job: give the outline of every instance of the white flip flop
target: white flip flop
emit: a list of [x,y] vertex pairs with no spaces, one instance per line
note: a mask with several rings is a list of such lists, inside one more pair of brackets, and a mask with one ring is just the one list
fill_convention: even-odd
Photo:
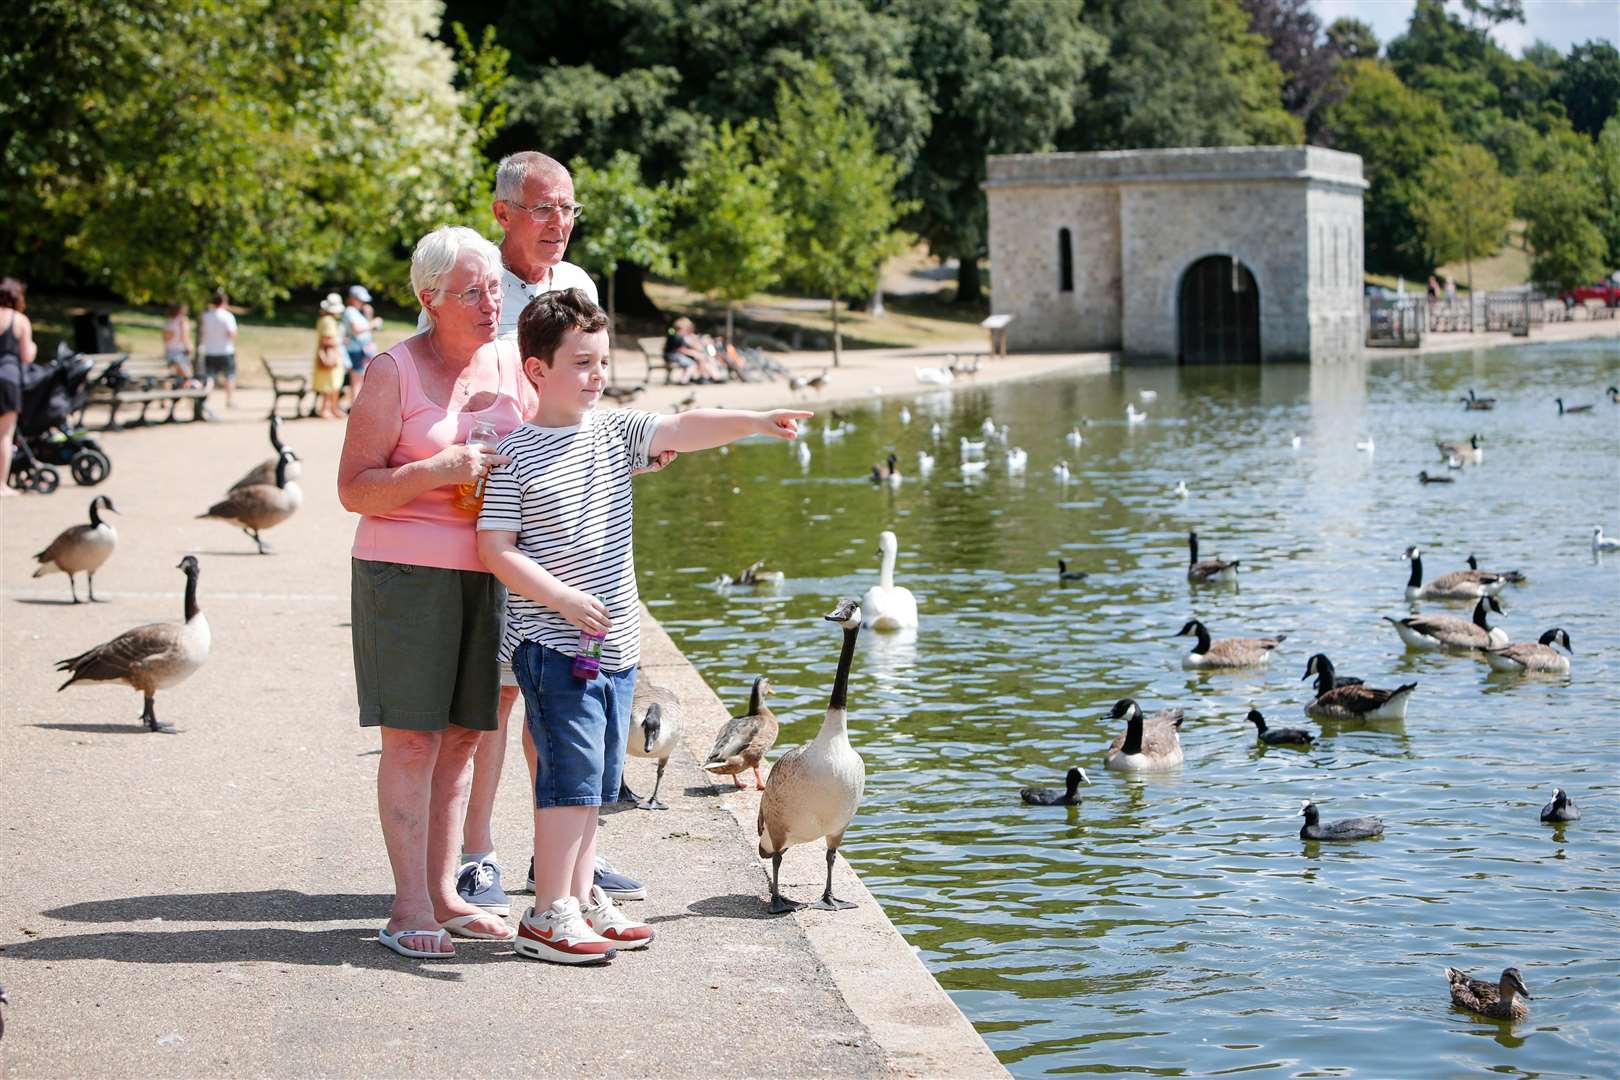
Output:
[[430,931],[405,929],[391,934],[386,927],[378,931],[377,939],[381,945],[404,957],[418,959],[453,959],[456,955],[454,951],[447,952],[416,949],[403,944],[404,939],[416,937],[434,937],[448,942],[449,936],[443,928]]
[[480,940],[511,941],[518,935],[503,923],[503,928],[508,932],[500,934],[492,934],[469,929],[471,923],[484,919],[501,920],[487,912],[481,911],[474,913],[455,917],[440,924],[443,932],[447,932],[452,936]]

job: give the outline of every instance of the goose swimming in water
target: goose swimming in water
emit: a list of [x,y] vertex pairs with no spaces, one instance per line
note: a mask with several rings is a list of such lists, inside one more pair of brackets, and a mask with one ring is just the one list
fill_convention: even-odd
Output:
[[1019,795],[1026,805],[1061,805],[1066,806],[1079,805],[1081,801],[1078,794],[1078,789],[1081,783],[1090,785],[1091,781],[1082,768],[1072,766],[1066,773],[1064,789],[1042,788],[1022,788]]
[[1568,634],[1560,628],[1553,628],[1543,633],[1537,643],[1520,643],[1485,649],[1484,656],[1495,671],[1511,673],[1540,672],[1567,674],[1571,668],[1571,658],[1556,651],[1552,645],[1560,644],[1572,653],[1572,648]]
[[1325,681],[1334,678],[1331,662],[1324,654],[1318,653],[1309,658],[1303,679],[1317,676],[1319,693],[1304,709],[1305,714],[1319,720],[1404,720],[1409,697],[1418,684],[1414,682],[1402,685],[1393,690],[1375,688],[1359,683],[1339,686],[1320,692]]
[[838,847],[864,793],[865,763],[849,742],[847,720],[847,686],[856,640],[863,621],[861,607],[851,598],[823,618],[842,627],[843,643],[824,721],[814,740],[786,752],[772,768],[771,782],[761,799],[756,824],[759,835],[758,856],[772,860],[772,886],[768,912],[785,913],[805,905],[782,897],[779,882],[782,854],[793,845],[826,838],[826,886],[819,901],[809,906],[825,910],[851,909],[856,905],[833,897],[832,873]]
[[710,753],[702,767],[711,774],[732,776],[735,788],[742,789],[739,774],[750,769],[754,772],[757,790],[766,790],[766,785],[758,770],[764,756],[774,745],[779,734],[779,721],[763,699],[775,693],[767,677],[759,676],[754,680],[746,713],[729,719],[718,733]]
[[1489,398],[1483,398],[1477,397],[1474,390],[1470,388],[1467,397],[1458,399],[1465,405],[1465,411],[1486,411],[1494,409],[1497,399],[1493,397]]
[[894,532],[885,530],[880,534],[878,553],[880,557],[880,582],[868,590],[861,603],[866,625],[876,630],[893,630],[916,627],[919,621],[915,598],[909,589],[894,584],[894,570],[899,543]]
[[754,587],[771,587],[782,584],[785,580],[785,572],[777,570],[764,570],[765,560],[755,562],[733,577],[728,578],[722,575],[716,584],[723,586]]
[[1447,649],[1479,649],[1500,648],[1509,645],[1509,635],[1500,627],[1490,627],[1486,621],[1488,613],[1503,614],[1502,610],[1495,596],[1484,596],[1476,604],[1471,621],[1449,615],[1421,615],[1398,619],[1385,616],[1384,621],[1391,623],[1409,648],[1424,650]]
[[1412,563],[1405,591],[1406,599],[1472,600],[1498,594],[1509,582],[1509,578],[1500,574],[1475,570],[1461,570],[1448,573],[1425,584],[1422,580],[1422,564],[1420,548],[1414,545],[1405,549],[1402,557]]
[[1319,841],[1344,841],[1373,838],[1382,835],[1385,827],[1380,819],[1373,817],[1350,818],[1324,823],[1320,822],[1318,809],[1312,801],[1305,801],[1299,814],[1305,818],[1305,823],[1301,828],[1299,835],[1301,839]]
[[1565,405],[1562,398],[1555,398],[1555,401],[1558,406],[1558,415],[1590,413],[1593,409],[1593,405],[1589,404]]
[[[1516,585],[1523,584],[1528,580],[1522,572],[1516,571],[1487,571],[1487,573],[1493,573],[1507,582]],[[1471,552],[1466,561],[1470,570],[1479,571],[1479,566],[1475,557]]]
[[1197,640],[1192,650],[1182,658],[1182,668],[1187,670],[1231,669],[1257,666],[1269,663],[1271,652],[1286,639],[1286,635],[1279,635],[1273,638],[1225,638],[1212,640],[1208,630],[1201,621],[1194,619],[1188,621],[1175,636],[1195,636]]
[[1498,983],[1494,984],[1471,977],[1457,969],[1448,967],[1445,971],[1453,1004],[1474,1013],[1491,1019],[1515,1021],[1526,1019],[1530,1010],[1523,1000],[1532,998],[1517,968],[1510,967],[1503,971]]
[[1296,728],[1269,728],[1262,714],[1256,709],[1250,709],[1245,719],[1256,726],[1258,742],[1267,745],[1302,745],[1309,746],[1314,738],[1306,729]]
[[1418,474],[1418,478],[1422,484],[1426,485],[1431,484],[1450,484],[1455,482],[1454,478],[1446,476],[1431,476],[1424,470]]
[[1448,462],[1454,458],[1461,462],[1481,464],[1483,460],[1483,450],[1481,446],[1481,438],[1477,433],[1470,436],[1467,442],[1457,442],[1439,441],[1435,443],[1442,459]]
[[874,464],[871,468],[870,478],[873,483],[879,485],[886,484],[896,486],[902,482],[903,478],[898,466],[898,456],[890,451],[884,463]]
[[1089,575],[1083,571],[1072,571],[1068,569],[1068,565],[1065,559],[1059,558],[1057,561],[1058,565],[1060,582],[1076,582],[1085,580]]
[[89,523],[74,525],[64,530],[44,549],[33,556],[38,565],[31,577],[38,578],[58,571],[69,576],[72,603],[79,604],[76,590],[76,573],[86,572],[90,603],[97,602],[93,590],[93,575],[113,554],[118,542],[117,532],[111,524],[102,520],[101,510],[117,513],[110,497],[97,494],[89,505]]
[[1356,677],[1338,675],[1330,659],[1325,654],[1319,653],[1311,657],[1307,665],[1307,678],[1312,672],[1316,674],[1315,691],[1317,698],[1330,690],[1348,686],[1361,686],[1364,680]]
[[1555,787],[1548,803],[1543,806],[1540,812],[1540,821],[1548,823],[1577,821],[1581,818],[1581,812],[1563,789]]
[[1191,530],[1188,535],[1189,559],[1187,577],[1189,581],[1195,583],[1230,582],[1235,580],[1238,566],[1241,560],[1224,561],[1218,558],[1199,560],[1198,534]]
[[1127,720],[1126,730],[1114,738],[1105,752],[1105,767],[1112,770],[1135,772],[1174,768],[1183,764],[1183,752],[1179,740],[1179,730],[1184,718],[1184,710],[1177,708],[1166,709],[1146,719],[1136,700],[1127,698],[1117,702],[1104,719]]

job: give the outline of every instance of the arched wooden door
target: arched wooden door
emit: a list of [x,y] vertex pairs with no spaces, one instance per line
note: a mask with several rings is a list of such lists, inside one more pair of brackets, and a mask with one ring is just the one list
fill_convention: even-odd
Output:
[[1182,364],[1254,362],[1260,361],[1259,308],[1258,288],[1253,273],[1234,257],[1214,254],[1192,263],[1183,276],[1178,299],[1179,318],[1178,359]]

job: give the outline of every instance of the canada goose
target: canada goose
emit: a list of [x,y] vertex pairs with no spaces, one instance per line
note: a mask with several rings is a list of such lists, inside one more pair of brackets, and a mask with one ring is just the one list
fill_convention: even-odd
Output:
[[[1305,714],[1317,719],[1354,720],[1404,720],[1409,697],[1418,684],[1414,681],[1391,690],[1369,687],[1359,683],[1335,687],[1317,695],[1304,709]],[[1303,679],[1317,675],[1319,692],[1325,677],[1332,678],[1331,662],[1320,652],[1309,659]]]
[[1490,1019],[1517,1021],[1527,1018],[1530,1009],[1522,999],[1533,999],[1516,967],[1504,969],[1497,984],[1475,979],[1456,969],[1448,967],[1446,971],[1452,1004]]
[[1135,425],[1143,423],[1149,418],[1146,412],[1138,411],[1133,404],[1127,404],[1126,413],[1126,417],[1128,425]]
[[1609,386],[1605,392],[1607,397],[1613,404],[1620,405],[1620,388]]
[[1071,447],[1080,448],[1083,444],[1083,437],[1078,428],[1072,428],[1070,432],[1065,436],[1066,441]]
[[1317,698],[1330,690],[1350,686],[1360,686],[1364,682],[1360,678],[1338,675],[1330,659],[1325,654],[1319,653],[1313,655],[1307,662],[1306,678],[1313,673],[1317,676],[1314,687]]
[[224,500],[215,504],[197,518],[215,518],[235,523],[255,541],[260,554],[268,553],[269,549],[260,536],[261,531],[282,523],[298,510],[302,501],[301,491],[296,483],[287,479],[286,472],[294,456],[291,450],[284,449],[279,456],[275,484],[257,484],[231,490]]
[[[1527,580],[1526,576],[1520,571],[1490,571],[1510,584],[1524,584]],[[1475,571],[1479,570],[1478,562],[1472,552],[1466,560],[1469,569]]]
[[1509,645],[1509,635],[1500,627],[1490,627],[1486,621],[1488,613],[1503,614],[1495,596],[1484,596],[1476,604],[1471,621],[1449,615],[1422,615],[1398,619],[1385,616],[1384,621],[1391,623],[1409,648],[1423,650],[1446,649],[1476,649],[1499,648]]
[[1209,632],[1201,621],[1194,619],[1188,621],[1175,636],[1196,636],[1194,648],[1181,659],[1184,670],[1245,668],[1269,663],[1272,651],[1287,638],[1285,634],[1271,638],[1223,638],[1212,641]]
[[1300,839],[1320,841],[1345,841],[1378,837],[1384,832],[1384,824],[1376,817],[1349,818],[1325,823],[1320,822],[1318,808],[1310,801],[1304,801],[1300,813],[1306,820],[1299,833]]
[[1414,545],[1405,549],[1402,557],[1412,563],[1405,591],[1405,599],[1473,600],[1485,596],[1494,596],[1508,584],[1508,578],[1499,574],[1475,570],[1459,570],[1444,575],[1425,584],[1422,580],[1422,564],[1420,548]]
[[927,452],[919,450],[917,455],[918,471],[921,475],[932,471],[936,463],[935,457]]
[[1594,526],[1591,544],[1592,552],[1607,552],[1620,550],[1620,539],[1605,538],[1602,527]]
[[976,355],[965,357],[959,357],[953,354],[950,358],[947,369],[956,376],[970,375],[977,375],[980,365],[980,357]]
[[908,407],[901,406],[897,414],[897,418],[902,425],[908,425],[911,421],[912,415]]
[[1465,405],[1465,411],[1486,411],[1494,409],[1497,399],[1493,397],[1489,398],[1483,398],[1477,397],[1474,390],[1470,388],[1467,397],[1458,399]]
[[1028,461],[1028,454],[1022,448],[1014,447],[1007,452],[1006,464],[1009,474],[1021,474],[1025,472]]
[[197,602],[198,560],[187,554],[177,566],[187,575],[182,624],[155,623],[139,626],[78,655],[58,662],[55,669],[72,673],[57,691],[81,681],[121,681],[142,692],[145,699],[141,719],[152,732],[175,733],[175,727],[157,720],[154,706],[155,692],[184,681],[208,659],[211,641],[209,625]]
[[[272,415],[269,421],[269,432],[270,442],[275,452],[273,456],[256,465],[228,489],[233,491],[239,488],[260,484],[274,485],[276,481],[276,472],[282,452],[288,449],[282,442],[280,434],[282,420],[278,415]],[[301,463],[295,452],[287,468],[287,480],[298,480],[301,475]]]
[[1088,573],[1083,571],[1069,571],[1066,559],[1058,558],[1059,582],[1072,582],[1083,581],[1088,577]]
[[1314,738],[1308,731],[1298,728],[1269,728],[1262,714],[1256,709],[1250,709],[1245,719],[1256,726],[1258,741],[1266,745],[1310,745]]
[[1450,484],[1455,482],[1454,478],[1446,476],[1431,476],[1424,470],[1418,474],[1418,478],[1422,484],[1426,485],[1431,484]]
[[766,752],[774,746],[779,733],[779,724],[775,715],[764,702],[764,697],[775,693],[768,679],[761,675],[754,680],[746,713],[729,719],[719,732],[709,755],[701,767],[715,775],[731,775],[735,788],[742,789],[738,775],[748,769],[753,769],[757,790],[766,790],[766,785],[758,769]]
[[1072,477],[1070,468],[1067,462],[1061,461],[1052,466],[1053,477],[1063,484],[1069,483]]
[[1483,460],[1483,450],[1480,444],[1481,438],[1477,433],[1470,436],[1467,442],[1457,442],[1437,441],[1435,444],[1443,460],[1457,459],[1461,462],[1480,464]]
[[602,391],[602,395],[610,400],[621,403],[629,403],[646,390],[645,384],[626,387],[605,386]]
[[695,407],[697,403],[697,395],[694,390],[685,397],[679,400],[671,407],[673,412],[677,414],[687,411]]
[[886,462],[875,464],[871,467],[870,480],[877,485],[889,484],[896,485],[902,483],[903,477],[898,467],[898,457],[894,452],[890,452],[887,456]]
[[1049,788],[1022,788],[1019,795],[1026,805],[1061,805],[1066,806],[1079,805],[1081,801],[1078,795],[1078,788],[1082,782],[1090,786],[1090,781],[1084,770],[1078,767],[1071,767],[1066,773],[1064,790]]
[[113,526],[101,519],[100,510],[117,513],[109,496],[97,495],[89,505],[89,523],[72,526],[64,530],[44,549],[34,556],[38,565],[31,577],[38,578],[54,572],[64,572],[69,578],[73,603],[78,604],[75,575],[79,572],[87,572],[90,602],[97,602],[93,592],[93,575],[115,551],[118,538]]
[[781,914],[805,905],[782,897],[779,884],[781,857],[790,846],[825,837],[827,884],[819,901],[809,906],[825,910],[849,909],[856,905],[832,896],[832,869],[838,847],[863,795],[865,774],[864,761],[849,743],[847,723],[847,685],[856,640],[862,624],[862,609],[853,599],[847,599],[824,618],[842,627],[843,642],[834,682],[823,724],[814,740],[788,751],[772,767],[772,782],[761,799],[757,820],[759,856],[772,861],[772,891],[768,911]]
[[1565,405],[1562,398],[1555,398],[1558,408],[1558,415],[1587,413],[1592,411],[1593,405],[1589,404]]
[[761,569],[765,564],[763,559],[750,565],[737,575],[729,579],[726,583],[731,585],[748,587],[769,586],[779,585],[785,581],[785,573],[781,571],[769,571]]
[[809,388],[814,389],[819,394],[826,387],[828,380],[828,369],[824,368],[818,374],[807,379],[806,384]]
[[1188,533],[1189,561],[1187,575],[1188,581],[1195,583],[1226,582],[1235,581],[1238,566],[1241,560],[1224,561],[1218,558],[1199,560],[1198,536],[1195,530]]
[[881,559],[879,583],[868,590],[860,604],[864,613],[865,625],[877,630],[893,630],[918,626],[919,619],[915,599],[909,589],[894,585],[894,569],[898,548],[897,536],[887,529],[880,534],[878,553]]
[[920,383],[931,385],[948,385],[954,381],[954,373],[947,367],[914,367],[916,380]]
[[1543,633],[1537,643],[1520,643],[1485,649],[1485,658],[1494,670],[1508,673],[1543,672],[1567,674],[1571,667],[1571,659],[1555,650],[1552,646],[1559,643],[1572,653],[1572,648],[1568,634],[1560,628],[1553,628]]
[[1121,771],[1146,771],[1173,768],[1183,764],[1183,753],[1179,740],[1179,730],[1184,718],[1184,711],[1178,708],[1166,709],[1146,719],[1137,702],[1128,698],[1117,702],[1105,719],[1127,720],[1126,730],[1114,738],[1105,752],[1105,768]]
[[1550,801],[1541,808],[1540,817],[1541,822],[1565,822],[1579,820],[1581,816],[1580,810],[1563,789],[1554,787]]
[[959,438],[959,446],[960,450],[963,455],[977,454],[983,454],[987,444],[984,440],[976,441],[972,441],[964,437]]
[[628,755],[657,760],[655,785],[650,796],[640,800],[621,782],[620,798],[633,800],[641,810],[662,810],[669,809],[657,797],[669,758],[681,741],[683,714],[679,700],[673,692],[651,683],[643,673],[637,680],[633,696],[630,725],[626,747]]

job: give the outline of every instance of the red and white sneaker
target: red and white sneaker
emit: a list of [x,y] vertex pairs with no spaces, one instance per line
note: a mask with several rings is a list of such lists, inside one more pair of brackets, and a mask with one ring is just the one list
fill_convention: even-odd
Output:
[[583,909],[584,920],[593,931],[623,949],[642,949],[655,938],[656,932],[653,927],[628,917],[617,907],[600,885],[593,885],[589,895],[590,905]]
[[616,955],[613,941],[593,931],[582,914],[578,900],[566,895],[541,914],[530,908],[521,919],[513,948],[518,955],[556,963],[573,964],[605,963]]

